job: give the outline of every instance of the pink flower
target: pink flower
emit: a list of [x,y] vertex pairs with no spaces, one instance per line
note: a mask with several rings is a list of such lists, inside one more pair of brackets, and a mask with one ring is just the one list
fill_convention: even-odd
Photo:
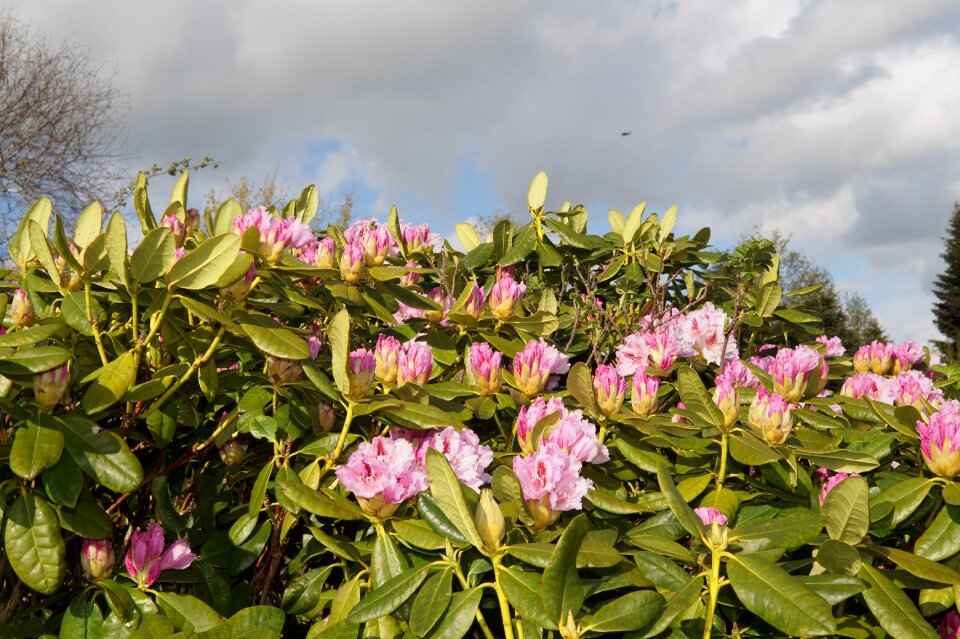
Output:
[[321,348],[321,342],[319,338],[315,336],[308,337],[308,347],[311,359],[316,360],[319,355]]
[[884,343],[874,340],[871,344],[862,346],[857,351],[853,357],[853,362],[854,368],[857,373],[862,373],[870,371],[878,375],[885,375],[889,373],[893,364],[893,360],[895,348],[892,343]]
[[626,389],[626,381],[617,371],[616,367],[612,365],[599,365],[594,373],[593,385],[596,401],[602,413],[607,416],[612,415],[619,411],[624,402]]
[[472,430],[465,428],[458,431],[452,427],[428,431],[429,435],[424,439],[417,452],[417,458],[424,464],[427,449],[432,448],[437,450],[445,456],[460,481],[478,493],[483,484],[488,483],[492,477],[484,471],[493,462],[493,454],[491,448],[481,444],[478,436]]
[[395,438],[375,437],[368,443],[362,443],[351,455],[346,464],[340,466],[334,471],[340,483],[357,497],[362,509],[368,514],[381,517],[391,516],[400,504],[428,488],[428,483],[411,443],[403,439]]
[[603,463],[609,460],[608,449],[599,442],[596,426],[584,418],[581,410],[567,411],[564,407],[561,411],[562,415],[558,422],[550,431],[544,442],[555,445],[575,459],[580,462]]
[[660,378],[655,376],[647,376],[642,368],[636,372],[632,378],[632,384],[631,406],[634,412],[641,416],[651,416],[656,410],[657,402],[657,398],[660,382]]
[[414,308],[406,305],[402,302],[398,302],[399,306],[399,310],[393,314],[397,325],[403,324],[410,319],[425,319],[425,310]]
[[960,474],[960,416],[954,412],[948,412],[941,410],[930,415],[928,425],[918,420],[915,426],[920,437],[920,447],[926,463],[931,472],[947,479],[951,479]]
[[108,539],[98,540],[84,539],[82,543],[80,561],[84,575],[90,582],[96,582],[108,578],[112,575],[115,563],[115,559],[112,540]]
[[440,306],[442,310],[427,310],[423,312],[423,317],[433,323],[437,323],[443,326],[449,325],[449,321],[445,318],[452,305],[454,300],[450,297],[446,295],[441,287],[435,287],[428,295],[429,298]]
[[191,551],[187,541],[177,539],[164,553],[164,533],[159,523],[153,522],[145,532],[136,531],[131,535],[130,546],[125,559],[125,565],[128,573],[137,583],[140,588],[148,587],[154,583],[163,570],[182,570],[188,568],[198,557]]
[[395,383],[397,379],[398,367],[398,358],[402,348],[401,344],[396,338],[383,334],[379,334],[375,351],[376,366],[375,369],[377,379],[383,382],[390,383]]
[[693,351],[687,350],[677,337],[672,327],[666,326],[659,329],[642,333],[635,333],[625,338],[623,344],[617,347],[617,368],[619,373],[624,376],[632,375],[638,370],[650,369],[665,372],[671,371],[678,357],[692,355]]
[[179,248],[182,246],[187,234],[187,230],[183,222],[182,222],[174,215],[164,215],[157,226],[167,228],[171,231],[174,238],[176,247]]
[[301,250],[298,257],[303,261],[318,268],[331,269],[336,268],[336,258],[335,243],[333,238],[327,237],[317,241],[312,241],[307,243]]
[[280,261],[285,250],[302,248],[315,239],[313,232],[308,226],[292,218],[277,219],[262,207],[257,207],[234,219],[234,230],[241,236],[250,228],[257,228],[260,240],[259,252],[269,263],[276,263]]
[[725,382],[734,387],[750,387],[757,388],[760,384],[759,380],[747,366],[738,358],[724,360],[721,370],[721,373],[715,377],[715,384],[719,386],[721,383]]
[[771,445],[782,445],[788,438],[793,426],[792,407],[782,396],[776,393],[768,393],[761,388],[757,393],[750,407],[748,415],[748,422],[760,432],[766,442]]
[[478,319],[482,316],[484,308],[487,298],[484,289],[475,281],[467,285],[473,287],[469,297],[463,307],[462,311]]
[[424,386],[430,378],[433,368],[433,356],[431,347],[427,343],[417,342],[408,342],[398,354],[397,359],[398,370],[397,375],[397,386],[401,387],[408,383],[414,383],[420,386]]
[[352,242],[348,242],[344,247],[339,263],[339,267],[342,279],[348,283],[356,283],[362,278],[365,270],[365,258],[364,249],[360,244]]
[[344,231],[344,237],[347,243],[355,243],[363,248],[366,266],[382,265],[387,256],[397,253],[395,244],[390,236],[388,226],[379,224],[376,220],[359,220]]
[[618,373],[625,377],[633,375],[638,371],[645,371],[649,362],[649,350],[642,333],[634,332],[624,338],[623,342],[616,350]]
[[821,335],[814,341],[825,345],[825,357],[836,357],[843,356],[846,351],[839,337],[836,336],[827,338],[827,335]]
[[835,475],[829,476],[827,480],[821,488],[819,499],[821,506],[823,504],[827,495],[831,490],[844,480],[851,476],[857,476],[857,473],[851,473],[837,472]]
[[569,359],[541,338],[539,341],[531,340],[526,344],[525,348],[516,355],[513,362],[512,371],[517,388],[524,394],[531,398],[543,390],[549,390],[555,387],[559,380],[559,375],[568,372],[570,368]]
[[[719,365],[724,360],[737,358],[737,341],[733,339],[725,340],[726,334],[727,315],[721,310],[714,307],[712,303],[707,302],[699,309],[679,318],[676,324],[678,339],[682,346],[681,351],[697,353],[707,362]],[[726,341],[726,353],[722,352]]]
[[715,386],[712,392],[712,399],[724,416],[724,421],[723,428],[728,429],[739,419],[739,398],[735,388],[728,382],[723,380]]
[[711,525],[715,523],[722,526],[726,526],[728,522],[727,516],[721,510],[711,507],[701,507],[693,509],[704,525]]
[[901,388],[897,379],[885,377],[871,373],[860,373],[851,376],[844,381],[840,391],[840,395],[856,398],[865,397],[875,401],[891,404],[895,403],[901,396]]
[[488,300],[491,312],[494,317],[500,320],[504,320],[513,315],[516,304],[525,294],[526,290],[526,285],[521,282],[517,282],[510,277],[499,277],[491,288]]
[[428,224],[421,224],[417,225],[401,222],[401,237],[408,253],[414,253],[426,251],[432,252],[436,246],[440,243],[441,239],[439,234],[431,232]]
[[368,393],[373,386],[376,368],[376,359],[374,353],[363,348],[359,348],[349,353],[348,371],[348,375],[350,390],[350,396],[355,399],[362,397]]
[[790,402],[795,402],[806,396],[815,395],[821,391],[826,381],[827,367],[821,355],[815,350],[802,344],[795,349],[781,349],[775,356],[772,373],[774,390]]
[[529,508],[535,527],[541,528],[555,521],[563,511],[575,510],[582,508],[582,499],[593,485],[591,480],[580,477],[581,463],[552,443],[547,443],[528,456],[518,456],[513,458],[513,469],[520,483],[524,498]]
[[489,344],[485,342],[471,343],[466,371],[466,376],[472,387],[485,397],[493,395],[500,391],[502,384],[502,353],[493,350]]
[[895,361],[894,370],[894,375],[910,369],[917,363],[923,361],[925,354],[922,346],[915,342],[908,341],[902,343],[897,346],[894,354]]
[[[401,286],[410,287],[420,281],[421,277],[420,273],[413,271],[409,271],[400,278]],[[418,267],[418,263],[409,259],[406,263],[406,267],[410,268],[414,268]]]
[[538,396],[529,404],[520,408],[518,412],[516,427],[518,441],[522,450],[529,452],[534,449],[534,442],[530,442],[530,436],[538,423],[546,417],[559,412],[561,417],[565,414],[566,410],[561,399],[556,397],[545,400]]
[[896,379],[900,392],[899,397],[895,399],[894,404],[900,406],[912,405],[921,412],[925,411],[924,401],[936,405],[943,400],[943,391],[934,387],[933,381],[922,372],[917,370],[906,369],[901,372]]
[[938,629],[941,639],[960,639],[960,613],[955,609],[951,609],[943,615],[940,620]]

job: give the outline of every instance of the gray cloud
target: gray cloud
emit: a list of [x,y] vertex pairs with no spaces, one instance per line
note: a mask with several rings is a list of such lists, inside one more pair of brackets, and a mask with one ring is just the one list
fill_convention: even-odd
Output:
[[[379,194],[382,204],[410,196],[435,216],[457,208],[449,196],[465,156],[487,177],[503,209],[521,209],[529,177],[542,168],[551,175],[551,199],[585,201],[603,219],[606,205],[624,209],[644,198],[659,208],[679,201],[682,225],[709,224],[720,237],[734,239],[757,224],[783,228],[824,263],[839,264],[838,254],[855,252],[864,271],[837,273],[842,281],[859,281],[886,314],[881,318],[897,338],[929,336],[930,318],[902,317],[872,286],[877,279],[897,280],[902,298],[921,299],[939,267],[939,238],[960,184],[957,180],[960,88],[959,5],[952,0],[850,0],[629,2],[581,3],[573,0],[481,3],[281,2],[171,0],[161,4],[48,1],[11,3],[15,13],[52,38],[70,37],[116,65],[118,85],[130,96],[129,135],[138,156],[133,166],[208,154],[225,161],[224,175],[261,177],[275,168],[294,186],[316,180],[331,189],[344,181],[358,182]],[[887,257],[910,242],[909,277]],[[324,140],[339,140],[340,148],[317,165],[313,150]],[[220,175],[196,176],[201,184],[222,184]]]

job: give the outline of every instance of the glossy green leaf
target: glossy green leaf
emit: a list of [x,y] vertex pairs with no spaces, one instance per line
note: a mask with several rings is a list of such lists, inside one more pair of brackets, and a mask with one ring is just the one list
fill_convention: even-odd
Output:
[[587,521],[585,516],[582,514],[577,516],[567,525],[555,547],[551,558],[544,571],[541,583],[541,590],[545,610],[550,617],[558,622],[567,618],[568,611],[577,612],[583,600],[583,591],[577,571],[576,559],[587,531]]
[[871,552],[895,563],[912,574],[923,579],[956,586],[960,584],[960,573],[946,566],[909,552],[894,548],[889,548],[873,545],[867,546]]
[[556,622],[547,612],[541,594],[541,577],[540,573],[524,572],[514,567],[509,567],[500,572],[500,585],[510,604],[524,620],[542,628],[550,630],[557,628]]
[[862,565],[862,561],[859,552],[848,543],[829,538],[818,549],[816,557],[817,563],[830,572],[843,575],[854,576],[858,574]]
[[434,496],[427,492],[421,492],[417,498],[417,504],[418,510],[421,516],[435,532],[454,542],[462,544],[470,543],[467,539],[451,521],[446,515],[436,501]]
[[276,481],[276,490],[285,496],[300,507],[318,516],[322,517],[345,520],[359,519],[363,517],[362,512],[351,502],[335,495],[332,491],[325,492],[315,491],[300,483],[289,481]]
[[38,422],[28,421],[26,425],[16,430],[9,456],[10,469],[21,478],[32,480],[44,469],[54,466],[60,459],[64,443],[63,434],[44,416],[40,416]]
[[677,384],[681,399],[687,411],[695,416],[708,425],[715,427],[721,426],[724,422],[723,414],[713,401],[697,373],[688,366],[681,366],[677,372]]
[[103,366],[94,374],[93,381],[84,394],[81,403],[85,413],[91,415],[101,412],[116,403],[122,398],[125,391],[133,385],[136,377],[136,365],[133,351],[126,351],[117,358]]
[[871,517],[876,517],[875,511],[883,515],[882,504],[892,504],[891,522],[894,526],[904,520],[915,511],[926,496],[933,485],[933,480],[923,477],[914,477],[903,480],[870,500]]
[[331,368],[331,373],[337,386],[343,394],[350,394],[350,388],[348,370],[348,360],[350,344],[350,313],[345,309],[341,309],[330,322],[327,333],[327,342],[330,349],[332,361]]
[[413,595],[429,574],[428,568],[412,568],[388,580],[365,597],[353,608],[347,617],[348,621],[352,623],[361,623],[369,621],[392,612]]
[[175,259],[176,244],[172,233],[167,227],[159,227],[147,233],[134,251],[130,259],[130,274],[133,281],[140,283],[148,283],[160,277],[170,269]]
[[685,611],[691,607],[698,598],[703,588],[703,577],[699,575],[694,575],[666,601],[666,604],[652,626],[645,631],[644,637],[655,637],[672,625]]
[[482,588],[476,587],[458,593],[454,595],[446,612],[439,626],[429,635],[430,639],[460,639],[465,636],[472,626],[482,598]]
[[661,466],[656,473],[661,492],[669,507],[683,527],[696,539],[703,535],[703,526],[699,517],[688,505],[677,489],[672,478],[666,468]]
[[222,617],[214,610],[204,602],[191,595],[181,594],[170,592],[155,592],[157,606],[173,623],[177,629],[198,632],[202,632],[220,625],[223,621]]
[[273,327],[267,327],[251,324],[241,324],[242,329],[251,339],[257,348],[268,355],[287,359],[298,360],[310,358],[310,352],[307,342],[292,331],[279,326]]
[[483,548],[483,542],[475,525],[472,511],[469,507],[463,494],[462,485],[443,454],[430,447],[427,451],[426,460],[426,470],[433,497],[439,507],[459,532],[477,548]]
[[432,629],[443,616],[450,604],[452,596],[452,583],[453,571],[449,567],[430,576],[420,589],[413,601],[409,622],[410,629],[417,637],[423,637]]
[[869,586],[861,595],[870,610],[890,636],[896,639],[938,639],[938,635],[931,626],[920,614],[908,596],[887,577],[871,566],[864,564],[859,575]]
[[168,278],[171,284],[184,289],[201,289],[215,284],[226,270],[233,264],[240,246],[240,239],[236,234],[226,233],[206,240],[174,264],[170,270]]
[[198,639],[277,639],[281,637],[286,618],[282,610],[269,606],[252,606],[239,611],[223,623],[198,634]]
[[55,368],[67,362],[70,358],[70,352],[62,348],[53,346],[40,346],[17,351],[0,356],[0,374],[17,375],[25,375],[39,373]]
[[75,414],[62,416],[65,448],[77,465],[88,475],[104,487],[118,493],[131,492],[138,489],[143,478],[143,470],[139,461],[122,439],[113,432],[100,429],[92,421]]
[[665,601],[662,595],[654,591],[648,590],[639,590],[627,594],[602,605],[600,609],[584,620],[584,625],[594,631],[599,632],[628,632],[642,629],[654,621],[664,607]]
[[102,506],[89,499],[80,499],[74,508],[60,507],[57,510],[62,528],[70,531],[86,539],[107,539],[113,534],[113,522]]
[[116,273],[122,282],[127,282],[128,246],[126,228],[124,218],[120,212],[115,211],[111,216],[106,226],[105,233],[106,249],[109,257],[111,270]]
[[46,500],[32,491],[18,496],[5,511],[6,525],[4,531],[4,548],[9,565],[24,584],[41,594],[52,595],[60,588],[66,574],[65,547],[56,513]]
[[914,551],[917,555],[933,561],[940,561],[960,552],[960,506],[945,504],[929,526],[916,541]]
[[88,592],[82,592],[73,599],[65,612],[61,621],[59,632],[60,639],[103,639],[103,615],[93,599]]
[[[85,296],[82,292],[72,292],[66,294],[63,298],[61,305],[61,314],[64,320],[69,326],[83,335],[90,337],[94,335],[91,322],[88,320]],[[95,298],[91,298],[91,317],[100,318],[103,314],[102,309]]]
[[828,535],[833,539],[852,544],[859,543],[867,533],[870,526],[869,499],[867,482],[861,477],[851,476],[834,486],[827,495],[821,508],[821,515]]

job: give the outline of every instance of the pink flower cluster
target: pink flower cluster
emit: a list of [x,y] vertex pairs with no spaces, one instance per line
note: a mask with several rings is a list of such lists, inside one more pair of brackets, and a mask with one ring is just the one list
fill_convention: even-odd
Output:
[[955,399],[944,403],[939,411],[929,415],[929,422],[917,421],[916,428],[920,438],[920,447],[925,461],[930,471],[939,476],[950,479],[960,475],[960,404]]
[[496,280],[490,290],[488,300],[491,313],[496,319],[504,320],[513,315],[517,302],[526,294],[526,287],[524,283],[515,281],[511,276],[506,275],[503,271],[499,271]]
[[554,346],[550,345],[542,339],[538,340],[530,340],[522,351],[518,352],[513,361],[512,372],[518,389],[528,397],[532,397],[544,390],[550,390],[558,384],[560,375],[568,372],[570,368],[569,359],[566,355],[561,354]]
[[191,550],[189,544],[184,540],[176,540],[164,551],[164,535],[160,524],[153,522],[146,531],[134,531],[131,537],[129,550],[125,558],[125,565],[128,573],[141,588],[149,587],[155,582],[163,570],[182,570],[187,568],[198,558]]
[[846,350],[838,336],[830,337],[826,335],[820,335],[815,341],[825,346],[825,357],[839,357],[845,354]]
[[363,252],[365,266],[381,265],[388,256],[397,255],[397,248],[393,240],[390,236],[388,227],[371,219],[363,219],[355,222],[343,232],[346,244],[359,247]]
[[428,224],[417,224],[417,225],[401,222],[400,226],[401,230],[401,237],[405,245],[407,253],[432,252],[439,247],[442,240],[439,234],[432,232]]
[[[517,421],[517,437],[522,450],[530,452],[547,443],[552,443],[579,462],[602,463],[609,459],[608,449],[599,442],[595,425],[584,418],[581,410],[568,411],[560,398],[552,398],[548,400],[538,397],[530,404],[519,409]],[[559,414],[557,422],[547,430],[547,435],[538,442],[531,441],[531,436],[537,424],[543,419],[555,413]]]
[[391,429],[390,438],[405,439],[416,447],[416,457],[421,468],[425,468],[426,452],[431,448],[438,450],[447,458],[459,480],[478,493],[482,486],[490,481],[491,477],[484,471],[493,460],[492,449],[482,444],[474,431],[465,428],[458,431],[452,427],[422,431],[399,429]]
[[260,238],[260,252],[268,262],[273,263],[279,262],[285,250],[302,248],[315,239],[313,232],[308,226],[292,218],[277,219],[262,207],[257,207],[235,218],[233,224],[235,232],[241,236],[248,228],[257,228]]
[[775,391],[783,396],[787,401],[796,402],[805,396],[814,396],[822,391],[827,379],[828,367],[823,358],[815,349],[802,345],[793,349],[785,348],[778,351],[770,365],[770,371]]
[[335,268],[336,264],[336,246],[333,238],[327,237],[322,239],[309,242],[299,251],[299,259],[315,267],[329,269]]
[[897,374],[902,371],[911,369],[915,365],[923,361],[925,357],[924,349],[915,342],[904,342],[898,345],[881,342],[875,340],[869,344],[861,346],[853,356],[853,365],[857,373],[871,372],[878,375]]
[[760,385],[760,381],[748,367],[738,358],[732,358],[724,361],[721,369],[721,373],[715,377],[715,385],[720,385],[726,383],[734,387],[747,387],[758,388]]
[[916,370],[904,370],[896,377],[888,377],[868,372],[854,374],[846,379],[841,387],[840,394],[848,397],[857,398],[863,397],[876,401],[898,406],[912,405],[922,411],[924,410],[924,401],[936,406],[943,400],[943,391],[934,387],[933,382],[924,372]]

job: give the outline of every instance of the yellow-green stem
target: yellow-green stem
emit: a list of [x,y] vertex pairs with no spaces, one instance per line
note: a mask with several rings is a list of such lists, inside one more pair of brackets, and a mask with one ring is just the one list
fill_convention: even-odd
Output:
[[728,452],[729,436],[726,432],[721,435],[721,442],[720,465],[718,474],[716,478],[716,483],[719,489],[722,487],[726,474]]
[[345,420],[334,449],[326,461],[320,472],[320,478],[321,480],[338,461],[344,447],[353,419],[353,412],[354,404],[352,401],[347,404],[347,410]]
[[85,282],[85,299],[87,320],[91,325],[96,346],[103,365],[107,365],[108,361],[103,345],[101,335],[99,328],[99,320],[93,318],[92,311],[91,288],[89,282]]
[[173,298],[173,288],[168,288],[165,294],[164,300],[158,314],[152,323],[149,331],[145,338],[142,342],[136,340],[135,348],[139,351],[143,349],[151,341],[158,331],[165,315]]
[[204,363],[208,361],[219,344],[225,332],[225,327],[221,326],[208,348],[203,354],[197,357],[185,373],[157,400],[143,413],[140,415],[141,419],[146,419],[150,415],[161,407],[198,369]]
[[[475,611],[475,617],[486,639],[494,639],[494,635],[485,620],[479,608]],[[457,577],[462,589],[465,591],[470,588],[469,584],[456,560],[451,560],[450,565],[453,567],[454,573]]]
[[197,452],[212,444],[220,434],[224,432],[233,422],[237,415],[236,409],[223,419],[213,433],[203,442],[196,447]]
[[709,595],[705,619],[705,625],[702,637],[704,639],[711,639],[713,623],[720,586],[719,574],[721,559],[720,551],[716,549],[711,549],[711,570],[708,577]]
[[503,568],[498,555],[496,555],[492,558],[495,580],[495,588],[499,604],[505,639],[515,639],[514,631],[509,603],[500,585],[499,573]]

